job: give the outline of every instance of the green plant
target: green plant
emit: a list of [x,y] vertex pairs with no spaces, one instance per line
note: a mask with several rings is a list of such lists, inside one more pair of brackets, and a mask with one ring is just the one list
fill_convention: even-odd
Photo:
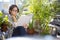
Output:
[[0,28],[1,26],[1,25],[3,21],[2,22],[3,18],[3,15],[1,11],[0,12]]
[[[49,3],[49,1],[48,0],[30,0],[30,6],[29,6],[29,10],[31,12],[34,14],[34,17],[33,20],[38,20],[37,22],[38,22],[40,28],[39,30],[41,30],[43,34],[44,33],[45,34],[46,33],[46,34],[49,33],[49,26],[48,25],[51,19],[52,18],[54,17],[55,14],[55,12],[54,12],[54,5],[52,5],[52,3]],[[52,11],[53,10],[53,11]],[[43,30],[43,31],[42,30]]]
[[[21,0],[20,1],[22,5],[19,6],[19,15],[22,15],[24,10],[24,8],[28,7],[29,3],[28,0],[22,0],[24,1]],[[27,15],[27,12],[23,13],[25,14],[26,13]]]
[[29,23],[29,29],[32,29],[33,27],[33,21]]
[[54,10],[57,15],[60,15],[60,0],[56,0],[53,4],[54,4]]
[[11,26],[10,21],[9,23],[8,17],[9,16],[5,15],[0,11],[0,27],[2,27],[2,24],[6,24],[7,26]]

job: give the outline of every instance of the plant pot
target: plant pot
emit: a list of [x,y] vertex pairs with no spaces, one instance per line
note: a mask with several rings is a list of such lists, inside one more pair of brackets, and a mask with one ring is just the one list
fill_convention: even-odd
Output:
[[7,25],[3,24],[5,25],[2,25],[1,30],[2,32],[6,32],[8,30]]
[[28,27],[27,32],[30,36],[31,35],[35,34],[34,28],[30,29]]

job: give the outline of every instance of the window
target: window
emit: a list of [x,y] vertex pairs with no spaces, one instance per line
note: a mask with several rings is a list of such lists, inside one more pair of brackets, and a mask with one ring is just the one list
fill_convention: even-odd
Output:
[[3,0],[3,2],[10,2],[10,0]]
[[1,0],[0,0],[1,3],[3,1]]
[[0,0],[0,7],[1,5],[0,10],[4,9],[8,9],[8,7],[12,4],[14,4],[14,0]]

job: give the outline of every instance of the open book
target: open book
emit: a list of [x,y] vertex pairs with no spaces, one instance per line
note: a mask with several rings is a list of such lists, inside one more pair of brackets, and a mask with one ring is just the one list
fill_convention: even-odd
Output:
[[17,26],[23,26],[23,24],[29,24],[29,23],[33,16],[33,14],[30,14],[26,15],[21,15],[17,22]]

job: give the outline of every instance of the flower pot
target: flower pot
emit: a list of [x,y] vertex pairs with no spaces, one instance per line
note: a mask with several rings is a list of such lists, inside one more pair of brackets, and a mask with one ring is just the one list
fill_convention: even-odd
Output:
[[1,30],[2,32],[6,32],[8,30],[7,25],[3,24],[1,28]]
[[27,32],[30,36],[31,35],[35,34],[34,28],[30,29],[28,27]]

